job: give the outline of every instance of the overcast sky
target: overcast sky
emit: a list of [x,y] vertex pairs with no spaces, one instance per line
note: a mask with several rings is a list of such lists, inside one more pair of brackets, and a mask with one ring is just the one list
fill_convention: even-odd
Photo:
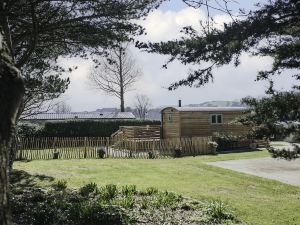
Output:
[[[215,100],[238,100],[246,96],[262,96],[267,86],[267,82],[255,82],[256,75],[259,70],[264,70],[270,68],[272,60],[266,57],[265,58],[251,57],[246,54],[242,55],[241,65],[237,68],[231,65],[225,66],[215,71],[214,82],[203,87],[197,88],[182,87],[175,91],[169,91],[165,88],[173,82],[185,77],[189,68],[177,62],[170,64],[167,69],[162,69],[162,65],[167,61],[167,57],[141,52],[137,49],[131,47],[131,52],[143,74],[140,80],[136,83],[134,91],[130,92],[125,95],[125,106],[134,106],[136,94],[146,94],[151,100],[153,107],[177,104],[178,99],[182,100],[183,104],[193,104]],[[180,37],[180,29],[185,26],[192,25],[195,29],[199,28],[199,21],[205,18],[205,11],[186,7],[180,0],[172,0],[169,2],[165,3],[158,9],[149,14],[147,18],[140,22],[146,29],[147,33],[147,37],[142,37],[142,40],[157,41],[162,41],[174,39]],[[92,63],[88,61],[79,59],[62,59],[61,63],[71,66],[77,65],[78,69],[69,75],[71,82],[69,88],[62,98],[67,103],[71,106],[73,111],[92,111],[99,108],[110,107],[119,107],[119,100],[100,91],[92,89],[88,84],[87,77]],[[289,89],[295,81],[288,74],[284,74],[275,80],[277,89]],[[228,16],[215,11],[213,12],[214,18],[220,25],[229,20]],[[239,5],[233,5],[232,8],[244,8],[248,9],[257,1],[248,0]]]

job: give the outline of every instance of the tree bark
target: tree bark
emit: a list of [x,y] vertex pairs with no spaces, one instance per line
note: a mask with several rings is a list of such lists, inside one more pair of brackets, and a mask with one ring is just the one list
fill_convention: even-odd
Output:
[[0,175],[0,225],[11,225],[11,219],[9,207],[9,159],[11,143],[11,139],[14,131],[15,123],[18,111],[24,92],[24,85],[18,69],[16,67],[9,48],[4,38],[2,26],[0,24],[0,107]]
[[121,46],[120,45],[119,52],[119,73],[120,79],[119,77],[120,81],[120,99],[121,103],[120,106],[120,110],[121,112],[125,112],[124,99],[124,86],[123,73],[122,60],[123,50]]
[[121,112],[125,112],[124,98],[124,93],[121,92],[121,96],[120,99],[121,103],[120,106],[120,110]]

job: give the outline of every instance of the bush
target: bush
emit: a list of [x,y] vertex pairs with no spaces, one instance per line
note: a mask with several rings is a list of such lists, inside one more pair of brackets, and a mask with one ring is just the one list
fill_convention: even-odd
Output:
[[42,192],[38,189],[31,189],[19,196],[14,196],[12,207],[12,209],[14,224],[47,225],[56,225],[60,224],[71,225],[83,225],[81,224],[98,225],[105,224],[110,225],[123,224],[127,217],[123,211],[119,206],[107,205],[103,205],[98,202],[88,198],[82,197],[76,192],[67,191],[63,193],[62,192],[52,191]]
[[[160,121],[149,121],[129,120],[115,121],[78,121],[56,122],[46,122],[43,128],[39,130],[22,131],[25,137],[35,136],[58,137],[108,137],[119,129],[119,126],[132,126],[155,125],[160,125]],[[30,129],[27,126],[26,129]]]
[[217,143],[218,147],[217,149],[220,150],[225,150],[229,149],[229,150],[233,149],[244,148],[248,148],[251,142],[251,140],[246,136],[242,135],[224,134],[223,134],[218,133],[213,136],[213,141]]
[[31,137],[40,135],[40,133],[43,128],[41,125],[29,123],[19,123],[16,128],[17,130],[18,135],[21,137]]
[[295,144],[291,144],[291,146],[289,147],[282,147],[284,148],[276,147],[272,147],[272,146],[266,149],[270,152],[270,153],[273,158],[282,158],[288,160],[290,160],[298,158],[300,155],[300,148],[299,146]]

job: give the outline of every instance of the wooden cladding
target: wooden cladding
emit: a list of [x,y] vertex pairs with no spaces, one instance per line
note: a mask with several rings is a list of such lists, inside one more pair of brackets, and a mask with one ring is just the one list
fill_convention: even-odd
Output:
[[[248,133],[250,129],[249,127],[237,124],[231,123],[236,119],[243,114],[243,111],[212,111],[214,112],[206,111],[179,111],[174,108],[170,107],[162,110],[162,137],[165,138],[193,137],[206,136],[211,136],[215,133],[222,133],[227,134],[240,135]],[[172,121],[167,119],[172,115]],[[215,123],[212,122],[213,116],[215,116],[214,119]]]

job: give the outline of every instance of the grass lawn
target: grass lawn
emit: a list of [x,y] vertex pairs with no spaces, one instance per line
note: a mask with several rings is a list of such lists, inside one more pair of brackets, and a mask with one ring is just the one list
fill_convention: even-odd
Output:
[[118,185],[133,184],[137,185],[138,189],[143,189],[150,186],[156,187],[162,190],[174,191],[178,193],[198,199],[219,199],[231,206],[237,216],[243,220],[248,224],[272,224],[281,225],[300,224],[300,188],[275,181],[212,166],[206,165],[205,162],[212,161],[264,157],[269,155],[266,151],[258,151],[254,152],[221,154],[217,156],[208,156],[190,157],[175,159],[106,159],[102,160],[98,159],[64,160],[40,160],[28,162],[16,162],[14,168],[24,170],[33,174],[43,174],[67,181],[70,187],[78,187],[90,182],[94,182],[100,185],[113,183]]

